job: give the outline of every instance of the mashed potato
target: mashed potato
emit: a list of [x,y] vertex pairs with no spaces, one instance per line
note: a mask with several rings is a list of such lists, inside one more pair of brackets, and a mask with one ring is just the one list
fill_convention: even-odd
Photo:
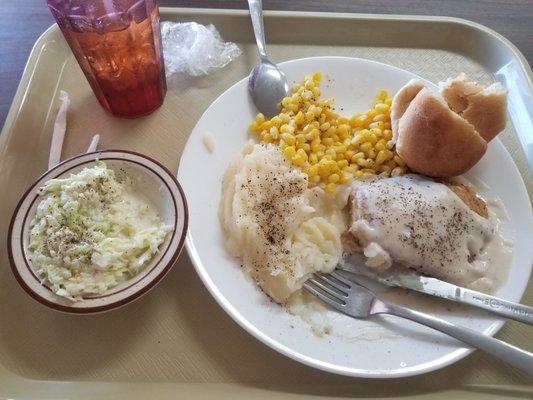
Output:
[[288,161],[277,146],[269,144],[257,144],[246,148],[243,155],[239,155],[229,166],[223,178],[222,197],[219,215],[223,227],[227,235],[227,246],[231,253],[240,259],[243,267],[265,292],[278,303],[285,303],[294,292],[298,291],[309,276],[316,272],[331,272],[341,260],[342,249],[341,235],[346,229],[347,223],[345,214],[341,211],[346,202],[346,197],[341,192],[336,196],[327,193],[320,187],[309,188],[307,175]]

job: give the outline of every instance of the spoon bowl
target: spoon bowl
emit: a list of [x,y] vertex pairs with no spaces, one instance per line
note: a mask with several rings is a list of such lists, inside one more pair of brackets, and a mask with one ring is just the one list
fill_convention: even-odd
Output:
[[248,83],[248,90],[256,107],[268,118],[278,114],[278,104],[289,92],[289,86],[285,74],[274,64],[266,59],[256,66],[251,72]]
[[248,83],[248,90],[254,103],[260,112],[268,118],[272,117],[278,113],[278,103],[289,94],[289,87],[287,79],[284,73],[280,70],[278,66],[271,62],[268,58],[266,50],[262,11],[262,4],[261,0],[248,0],[251,18],[257,45],[261,61],[251,72]]

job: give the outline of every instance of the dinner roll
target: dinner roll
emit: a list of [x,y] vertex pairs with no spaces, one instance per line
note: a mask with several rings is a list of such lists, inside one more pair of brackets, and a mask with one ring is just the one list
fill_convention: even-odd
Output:
[[469,81],[464,72],[456,78],[439,83],[440,94],[429,91],[420,80],[412,80],[398,91],[392,102],[391,109],[391,125],[393,133],[393,141],[396,145],[396,150],[411,170],[428,176],[445,178],[463,174],[476,164],[486,151],[487,142],[491,140],[506,126],[506,91],[501,84],[496,83],[486,88],[477,82]]
[[[396,144],[396,149],[398,153],[405,161],[411,170],[432,177],[451,177],[459,175],[467,171],[477,163],[486,151],[487,143],[476,131],[473,125],[451,110],[445,102],[432,93],[426,88],[422,88],[414,97],[401,116],[397,121]],[[411,89],[405,88],[403,96],[407,96]],[[398,104],[396,109],[401,110],[403,105]]]
[[415,97],[418,93],[418,92],[424,88],[424,84],[420,80],[412,79],[396,93],[391,106],[391,123],[393,135],[393,141],[397,142],[398,123],[400,119],[405,112],[410,103]]
[[441,94],[453,111],[459,114],[473,125],[478,132],[487,142],[491,140],[500,132],[505,128],[506,120],[506,89],[499,83],[495,83],[486,88],[476,82],[468,81],[467,76],[463,73],[456,78],[439,83]]

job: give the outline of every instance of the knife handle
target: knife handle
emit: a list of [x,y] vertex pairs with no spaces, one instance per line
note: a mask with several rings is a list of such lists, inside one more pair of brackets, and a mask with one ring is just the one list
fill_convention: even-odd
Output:
[[528,306],[506,300],[467,289],[461,289],[461,302],[486,310],[494,314],[525,323],[529,325],[533,325],[533,308]]
[[384,313],[408,319],[423,325],[430,327],[455,338],[469,345],[484,351],[518,368],[533,376],[533,354],[524,350],[492,337],[465,327],[460,326],[418,311],[388,303],[381,302],[381,308],[379,313]]

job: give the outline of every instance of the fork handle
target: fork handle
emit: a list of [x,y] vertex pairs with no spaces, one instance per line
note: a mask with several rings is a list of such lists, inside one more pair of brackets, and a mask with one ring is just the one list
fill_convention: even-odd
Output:
[[484,351],[528,373],[533,375],[533,354],[497,339],[480,333],[473,330],[450,323],[446,321],[421,312],[405,308],[400,306],[379,302],[380,304],[375,303],[378,312],[393,315],[407,319],[437,330],[461,341],[469,345]]

